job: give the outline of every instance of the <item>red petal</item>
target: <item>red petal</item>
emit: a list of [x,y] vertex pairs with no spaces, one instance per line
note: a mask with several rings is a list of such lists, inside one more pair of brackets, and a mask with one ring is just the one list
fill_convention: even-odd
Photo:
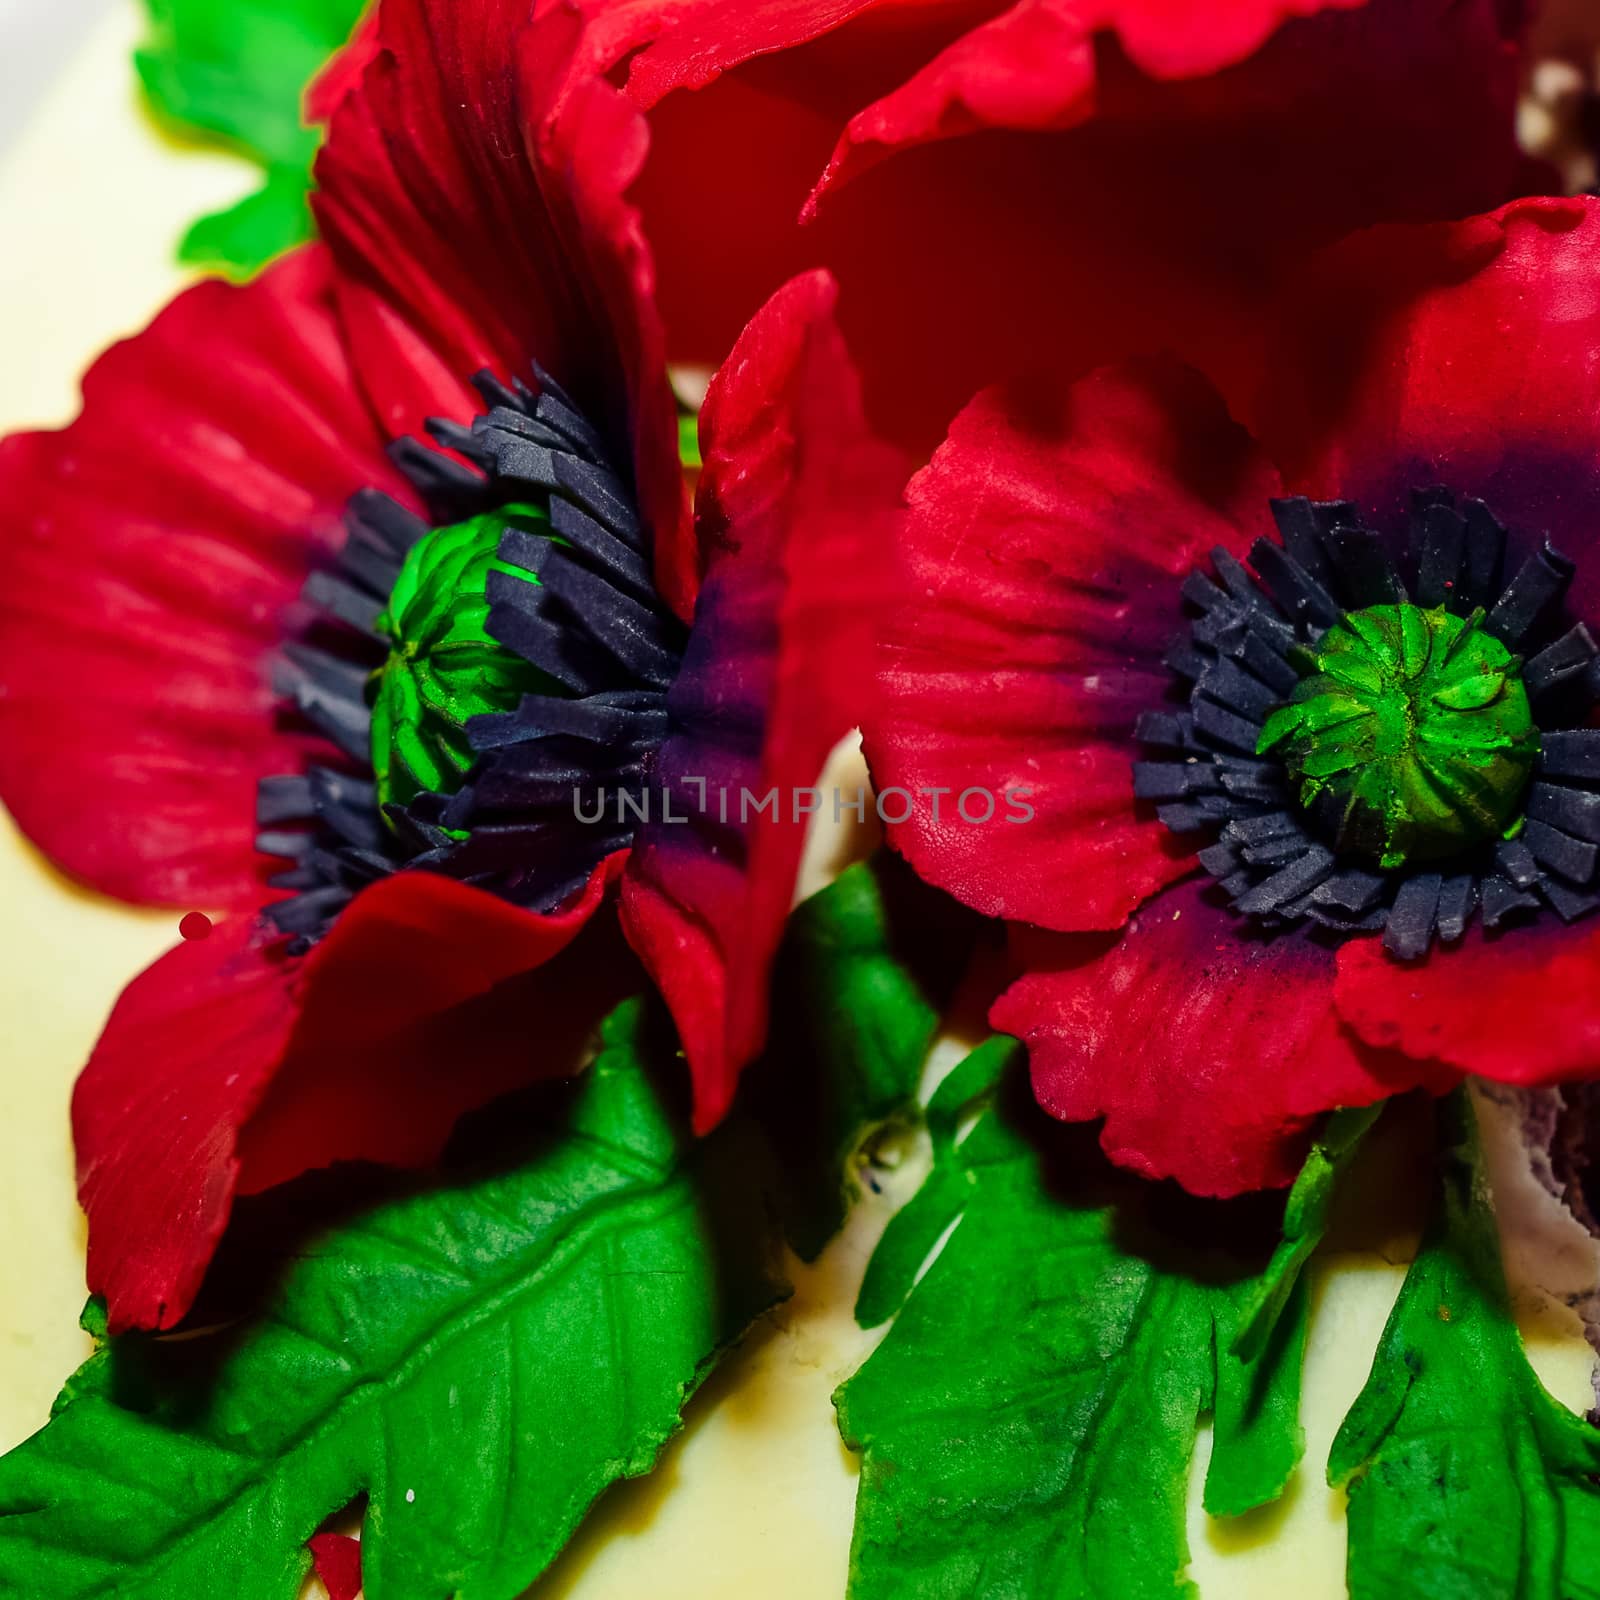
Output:
[[[670,8],[652,0],[633,6],[605,0],[585,37],[586,54],[602,68],[626,62],[627,96],[650,113],[651,155],[634,190],[659,271],[657,295],[667,319],[673,359],[714,369],[721,363],[753,312],[783,283],[823,258],[820,236],[796,226],[802,203],[825,165],[848,111],[900,81],[935,48],[960,32],[977,7],[873,4],[868,0],[834,0],[754,6],[739,0],[693,0]],[[672,90],[715,84],[704,92],[676,95]]]
[[[703,89],[730,70],[758,57],[786,51],[826,35],[860,15],[884,9],[881,0],[783,0],[783,4],[749,5],[747,0],[605,0],[588,6],[593,18],[583,44],[589,60],[605,66],[628,61],[627,92],[637,103],[650,108],[675,89]],[[925,27],[925,5],[904,7]],[[982,8],[958,6],[950,9],[971,13]]]
[[315,1536],[309,1542],[317,1575],[329,1592],[329,1600],[359,1600],[362,1585],[361,1548],[359,1539],[343,1535],[327,1533]]
[[1298,484],[1358,501],[1380,526],[1405,517],[1408,489],[1443,483],[1459,494],[1481,496],[1527,545],[1548,535],[1579,567],[1570,598],[1578,615],[1600,618],[1600,200],[1524,200],[1486,217],[1438,227],[1376,229],[1327,254],[1292,293],[1283,316],[1282,362],[1260,412],[1260,432]]
[[1422,963],[1400,963],[1388,955],[1377,938],[1350,941],[1339,950],[1337,997],[1340,1013],[1355,1031],[1375,1045],[1396,1049],[1433,1070],[1479,1075],[1510,1083],[1537,1084],[1593,1076],[1600,1065],[1600,927],[1586,920],[1568,928],[1547,915],[1541,921],[1491,934],[1475,923],[1457,947],[1436,947]]
[[249,918],[238,917],[218,925],[207,939],[184,942],[133,981],[123,993],[73,1095],[79,1198],[89,1219],[87,1276],[90,1289],[108,1297],[111,1329],[172,1326],[187,1309],[227,1220],[237,1167],[233,1152],[236,1130],[262,1096],[290,1038],[297,1010],[291,993],[296,966],[258,944],[259,932]]
[[604,1011],[600,988],[576,961],[549,967],[590,921],[625,860],[617,854],[596,869],[582,895],[569,908],[550,916],[536,915],[480,890],[429,873],[399,873],[357,896],[307,961],[298,993],[301,1012],[290,1048],[266,1096],[239,1139],[239,1193],[256,1193],[310,1169],[357,1158],[409,1168],[433,1161],[460,1115],[530,1081],[573,1071],[583,1041]]
[[[835,286],[818,273],[787,285],[752,323],[714,384],[701,419],[706,461],[699,492],[701,533],[712,553],[685,664],[668,700],[675,730],[659,757],[659,772],[687,823],[659,820],[641,831],[622,891],[626,930],[673,1009],[695,1082],[697,1128],[708,1129],[728,1110],[740,1069],[765,1042],[769,969],[792,898],[807,819],[794,808],[794,792],[814,784],[830,751],[864,709],[874,634],[890,591],[898,496],[908,468],[896,454],[873,442],[860,416],[858,384],[832,319]],[[740,820],[741,790],[779,795],[779,816]]]
[[923,796],[889,839],[924,877],[981,911],[1069,931],[1117,927],[1145,897],[1190,870],[1194,856],[1133,795],[1136,718],[1164,704],[1173,678],[1162,657],[1184,622],[1179,584],[1219,544],[1238,556],[1271,527],[1267,503],[1277,479],[1207,385],[1181,368],[1151,365],[1094,375],[1074,386],[1046,383],[985,393],[957,420],[949,440],[911,485],[904,609],[888,625],[883,707],[867,728],[867,751],[879,789]]
[[1174,1178],[1193,1193],[1223,1197],[1291,1182],[1304,1155],[1306,1133],[1316,1115],[1336,1107],[1364,1105],[1422,1083],[1437,1083],[1439,1074],[1365,1047],[1340,1026],[1334,1009],[1335,954],[1304,937],[1242,938],[1230,914],[1205,903],[1206,879],[1172,887],[1137,913],[1121,936],[1061,936],[1014,929],[1014,953],[1027,972],[991,1010],[992,1025],[1027,1041],[1038,1101],[1053,1115],[1071,1122],[1106,1117],[1101,1143],[1112,1160],[1152,1178]]
[[[1024,3],[993,23],[985,6],[752,6],[747,25],[728,21],[726,0],[602,11],[594,45],[651,114],[654,153],[639,187],[674,359],[717,363],[738,324],[777,278],[820,262],[841,282],[840,322],[865,377],[870,415],[911,442],[931,446],[972,393],[1035,362],[1042,347],[1066,377],[1137,351],[1170,347],[1227,380],[1231,395],[1259,377],[1258,312],[1262,298],[1306,252],[1374,220],[1454,216],[1505,200],[1522,172],[1512,133],[1518,63],[1501,30],[1498,0],[1383,0],[1286,22],[1267,38],[1278,16],[1306,7],[1225,0],[1192,7],[1127,0],[1093,6]],[[797,233],[791,224],[846,128],[895,156],[831,192],[814,225]]]
[[[575,273],[586,297],[604,309],[604,326],[585,354],[591,362],[607,334],[616,351],[633,435],[633,459],[640,510],[654,534],[654,568],[658,590],[683,619],[692,616],[701,571],[678,447],[677,408],[665,374],[665,334],[655,300],[655,271],[639,210],[628,195],[645,162],[650,137],[644,117],[601,76],[568,83],[559,108],[542,126],[538,147],[546,196],[553,216],[573,256]],[[526,35],[522,52],[525,79],[535,103],[553,93],[557,72],[552,61],[561,46],[566,18],[552,17]]]
[[334,115],[318,170],[317,216],[342,268],[341,302],[358,368],[380,418],[393,433],[417,432],[430,414],[464,420],[480,408],[467,380],[486,365],[503,378],[526,377],[539,362],[609,431],[621,465],[633,467],[645,521],[654,530],[663,591],[686,616],[693,605],[694,557],[650,265],[636,214],[623,197],[644,160],[648,139],[643,120],[603,80],[562,80],[577,22],[559,7],[535,23],[527,0],[389,0],[379,14],[379,51]]
[[220,924],[208,938],[184,943],[128,985],[74,1093],[73,1112],[81,1201],[89,1219],[89,1287],[107,1297],[112,1329],[174,1326],[188,1309],[231,1211],[233,1197],[344,1158],[422,1165],[436,1156],[459,1113],[540,1076],[572,1069],[567,1038],[550,1045],[548,1024],[586,1028],[592,1019],[570,1004],[572,976],[542,997],[515,980],[559,955],[588,920],[621,862],[611,861],[595,875],[580,903],[557,917],[535,917],[476,889],[424,873],[399,874],[360,894],[309,958],[290,960],[246,917]]
[[526,146],[513,38],[531,15],[526,0],[397,0],[379,10],[377,47],[358,84],[345,91],[317,165],[317,217],[343,272],[341,299],[359,368],[385,425],[394,433],[417,432],[431,413],[467,418],[479,407],[467,381],[483,366],[522,377],[535,353],[565,382],[583,371],[577,352],[589,328],[582,318],[563,329],[562,313],[569,286]]
[[281,617],[316,559],[340,544],[345,499],[363,485],[396,486],[339,344],[322,251],[296,253],[242,289],[209,282],[181,296],[141,335],[108,351],[86,377],[84,414],[65,431],[14,436],[0,446],[0,523],[8,574],[0,595],[0,791],[25,831],[63,867],[101,889],[129,899],[235,908],[259,905],[269,864],[253,850],[255,789],[259,776],[303,768],[308,742],[278,730],[267,668],[282,637]]
[[378,9],[374,7],[362,16],[345,45],[336,52],[306,88],[302,106],[304,120],[311,125],[326,124],[332,117],[347,93],[358,85],[364,72],[379,51]]
[[1097,111],[1096,34],[1114,33],[1128,62],[1153,81],[1210,75],[1250,57],[1289,19],[1360,7],[1368,0],[1238,0],[1198,7],[1189,0],[1022,0],[956,41],[896,91],[858,113],[849,124],[809,206],[828,188],[855,176],[896,151],[993,127],[1061,132],[1090,120]]

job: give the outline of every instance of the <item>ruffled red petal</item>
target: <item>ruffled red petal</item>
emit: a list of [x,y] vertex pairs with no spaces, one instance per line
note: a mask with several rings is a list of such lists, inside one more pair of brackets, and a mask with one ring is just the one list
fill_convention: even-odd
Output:
[[357,86],[344,92],[317,168],[316,214],[341,267],[341,305],[358,369],[380,419],[392,433],[418,432],[431,414],[464,420],[480,407],[468,380],[484,366],[509,380],[541,364],[607,429],[622,463],[633,468],[644,518],[653,531],[662,593],[685,616],[692,607],[696,563],[676,445],[676,412],[665,372],[661,327],[653,303],[653,274],[636,214],[624,197],[643,162],[648,140],[644,122],[603,80],[564,75],[577,20],[558,6],[535,21],[527,0],[389,0],[379,14],[379,48]]
[[1373,938],[1348,942],[1339,952],[1337,1003],[1347,1024],[1372,1044],[1401,1051],[1430,1071],[1478,1075],[1516,1084],[1539,1084],[1593,1076],[1600,1071],[1600,926],[1587,920],[1568,927],[1548,916],[1531,924],[1488,934],[1476,923],[1456,947],[1436,947],[1422,963],[1398,963]]
[[[701,531],[712,554],[685,663],[668,701],[675,729],[659,756],[658,773],[682,821],[655,820],[640,833],[623,885],[624,927],[673,1010],[694,1080],[698,1129],[713,1127],[731,1104],[739,1070],[765,1042],[769,967],[791,904],[810,800],[795,798],[816,781],[832,748],[866,707],[874,635],[891,592],[899,494],[909,467],[896,453],[874,442],[860,417],[859,385],[832,319],[836,290],[818,273],[791,283],[752,322],[711,391],[701,419],[705,462],[699,493]],[[777,814],[745,812],[745,795],[760,799],[774,793]]]
[[[725,0],[599,9],[592,46],[651,116],[654,151],[637,191],[660,271],[660,296],[673,359],[717,363],[738,325],[779,276],[821,263],[841,282],[840,323],[864,372],[870,413],[882,429],[929,448],[974,391],[1032,365],[1042,347],[1068,377],[1136,351],[1172,348],[1241,392],[1259,378],[1258,311],[1263,298],[1308,251],[1374,220],[1454,216],[1502,202],[1523,172],[1512,133],[1518,64],[1496,0],[1382,0],[1274,23],[1305,6],[1226,1],[1185,7],[1135,0],[1086,7],[1028,0],[995,19],[995,6],[794,5],[752,8],[747,25],[729,22]],[[844,136],[846,160],[811,228],[791,225]],[[894,154],[867,170],[855,153]]]
[[14,436],[0,445],[0,530],[8,575],[0,593],[0,792],[25,832],[70,873],[123,898],[192,907],[254,908],[272,864],[253,849],[255,784],[262,775],[303,768],[309,741],[276,727],[269,661],[283,638],[282,616],[314,563],[340,544],[345,499],[366,484],[400,490],[352,378],[334,320],[325,254],[309,248],[273,267],[246,288],[207,283],[179,297],[144,333],[106,353],[85,379],[83,415],[64,431]]
[[260,1099],[293,1031],[295,964],[263,946],[252,919],[240,916],[217,925],[207,939],[184,942],[134,980],[123,992],[72,1099],[79,1196],[89,1220],[88,1287],[107,1296],[113,1333],[133,1326],[170,1327],[188,1308],[229,1214],[237,1164],[233,1153],[236,1130]]
[[1527,200],[1458,224],[1373,230],[1326,254],[1288,297],[1281,323],[1281,360],[1259,410],[1258,431],[1295,483],[1311,492],[1355,499],[1377,526],[1392,526],[1407,515],[1409,489],[1440,484],[1487,501],[1526,549],[1547,535],[1579,566],[1569,600],[1578,615],[1600,622],[1600,200]]
[[127,986],[77,1086],[72,1104],[80,1199],[89,1220],[88,1282],[108,1300],[111,1329],[172,1327],[187,1311],[228,1220],[234,1196],[342,1159],[418,1165],[437,1156],[458,1114],[536,1077],[573,1070],[572,1037],[595,1019],[571,1004],[571,977],[539,993],[522,978],[564,951],[592,915],[621,862],[613,860],[597,872],[580,901],[559,916],[540,918],[452,880],[421,873],[397,874],[359,895],[309,957],[296,961],[248,917],[234,918],[171,952]]
[[1334,1007],[1335,953],[1304,937],[1244,938],[1228,912],[1206,903],[1207,881],[1196,878],[1166,891],[1139,911],[1121,935],[1056,935],[1014,929],[1013,950],[1025,972],[990,1012],[992,1025],[1027,1042],[1036,1096],[1047,1111],[1067,1122],[1106,1118],[1100,1142],[1112,1160],[1152,1178],[1173,1178],[1196,1194],[1224,1197],[1292,1182],[1304,1157],[1307,1132],[1316,1116],[1335,1107],[1364,1105],[1417,1085],[1441,1086],[1438,1069],[1367,1047],[1341,1026]]
[[1194,854],[1133,798],[1136,720],[1164,703],[1173,678],[1162,657],[1183,623],[1181,580],[1219,544],[1237,556],[1271,527],[1268,506],[1277,478],[1210,389],[1193,374],[1166,363],[1095,374],[1075,385],[1047,382],[986,392],[964,412],[930,466],[913,480],[904,549],[906,604],[887,626],[881,712],[866,724],[868,757],[889,817],[911,812],[888,836],[920,874],[980,911],[1066,931],[1114,928],[1146,897],[1190,870]]

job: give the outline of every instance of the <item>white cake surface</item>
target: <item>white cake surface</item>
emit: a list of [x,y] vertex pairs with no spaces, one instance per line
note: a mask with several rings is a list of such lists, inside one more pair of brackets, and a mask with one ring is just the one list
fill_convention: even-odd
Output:
[[[612,1491],[536,1593],[548,1600],[720,1600],[757,1593],[767,1600],[824,1600],[844,1594],[856,1473],[835,1432],[830,1396],[876,1342],[850,1316],[865,1260],[891,1209],[915,1187],[915,1164],[865,1205],[815,1269],[796,1268],[797,1295],[757,1330],[690,1407],[688,1425],[651,1478]],[[246,193],[253,175],[233,159],[185,150],[160,137],[140,113],[128,58],[139,25],[133,0],[120,0],[0,162],[0,207],[8,237],[0,258],[0,430],[62,423],[74,410],[76,377],[104,344],[138,328],[186,279],[173,262],[173,246],[187,222]],[[0,816],[0,1221],[0,1449],[16,1444],[44,1422],[52,1396],[88,1349],[75,1324],[83,1301],[83,1222],[75,1204],[67,1110],[71,1084],[122,985],[177,938],[174,913],[135,911],[73,887]],[[1367,1229],[1367,1248],[1319,1257],[1305,1383],[1306,1458],[1282,1503],[1231,1524],[1207,1520],[1198,1503],[1209,1439],[1204,1434],[1190,1484],[1192,1573],[1205,1600],[1334,1600],[1343,1595],[1343,1505],[1322,1478],[1329,1442],[1365,1375],[1414,1239],[1379,1222]],[[1594,1245],[1524,1173],[1505,1131],[1490,1144],[1518,1310],[1535,1367],[1555,1395],[1578,1410],[1590,1404],[1591,1357],[1575,1315],[1560,1303],[1595,1285]]]

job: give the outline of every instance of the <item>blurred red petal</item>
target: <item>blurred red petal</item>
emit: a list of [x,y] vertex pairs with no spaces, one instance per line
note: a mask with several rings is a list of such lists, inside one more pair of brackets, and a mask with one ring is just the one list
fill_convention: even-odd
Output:
[[375,5],[362,16],[346,44],[335,53],[307,87],[302,102],[303,119],[310,125],[326,124],[332,117],[348,92],[359,84],[361,77],[379,50],[378,9]]
[[[1260,377],[1260,301],[1307,252],[1373,221],[1461,215],[1506,200],[1524,176],[1513,133],[1518,63],[1499,0],[1377,0],[1353,8],[1227,0],[1199,6],[1128,0],[1086,6],[1028,0],[997,16],[997,5],[826,5],[804,0],[730,20],[726,0],[598,8],[589,45],[604,65],[627,72],[627,93],[651,114],[653,152],[637,192],[657,261],[671,357],[716,364],[752,307],[783,277],[821,263],[841,282],[840,324],[864,373],[869,411],[881,429],[929,447],[972,393],[1029,365],[1044,346],[1066,377],[1136,352],[1172,348],[1242,394]],[[811,228],[792,223],[834,155],[844,162]]]
[[977,26],[939,54],[904,85],[854,116],[807,207],[812,210],[826,189],[857,175],[897,151],[991,127],[1063,132],[1092,118],[1097,110],[1096,35],[1114,34],[1127,60],[1153,81],[1210,75],[1250,57],[1289,19],[1363,6],[1368,0],[1235,0],[1198,8],[1189,0],[1019,0],[1008,9]]
[[292,255],[243,288],[208,282],[182,295],[142,334],[108,351],[85,378],[83,415],[64,431],[13,436],[0,445],[0,525],[9,575],[0,596],[0,793],[26,833],[67,870],[100,889],[134,901],[241,908],[259,905],[271,864],[254,851],[255,784],[261,775],[302,769],[310,742],[276,727],[269,663],[283,636],[282,617],[311,567],[341,542],[344,501],[362,486],[398,488],[352,378],[333,316],[326,255],[315,247]]

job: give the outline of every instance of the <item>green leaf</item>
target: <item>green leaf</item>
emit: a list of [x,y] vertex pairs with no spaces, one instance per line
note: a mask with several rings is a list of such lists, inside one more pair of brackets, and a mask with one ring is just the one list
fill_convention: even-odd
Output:
[[1470,1105],[1460,1091],[1440,1105],[1439,1185],[1435,1213],[1385,1329],[1370,1377],[1334,1441],[1328,1465],[1329,1483],[1349,1486],[1347,1587],[1354,1600],[1589,1600],[1600,1595],[1600,1433],[1551,1398],[1529,1366],[1510,1309]]
[[[935,1162],[924,1188],[893,1220],[866,1274],[857,1311],[865,1326],[896,1316],[880,1348],[835,1396],[843,1438],[863,1456],[849,1590],[854,1599],[1029,1596],[1031,1600],[1167,1597],[1184,1591],[1186,1485],[1200,1413],[1217,1406],[1216,1453],[1228,1511],[1262,1503],[1280,1491],[1302,1449],[1296,1413],[1304,1319],[1285,1315],[1256,1362],[1226,1354],[1249,1283],[1233,1258],[1174,1247],[1173,1198],[1154,1186],[1110,1174],[1084,1133],[1054,1124],[1036,1109],[1010,1040],[985,1044],[941,1086],[927,1109]],[[1227,1237],[1230,1212],[1213,1202],[1185,1202],[1180,1216],[1197,1239]]]
[[997,1035],[976,1049],[942,1081],[927,1107],[926,1119],[933,1146],[934,1164],[918,1194],[892,1217],[866,1269],[854,1313],[860,1326],[870,1329],[881,1325],[900,1310],[915,1285],[917,1274],[945,1232],[962,1213],[974,1182],[957,1142],[965,1113],[982,1110],[1020,1054],[1016,1041]]
[[1298,1283],[1302,1269],[1325,1233],[1336,1184],[1385,1106],[1383,1101],[1368,1107],[1337,1112],[1329,1117],[1320,1138],[1315,1142],[1286,1202],[1282,1239],[1271,1262],[1239,1307],[1239,1321],[1233,1344],[1234,1353],[1248,1360],[1266,1346]]
[[139,77],[158,114],[179,130],[204,142],[236,150],[257,162],[266,174],[265,187],[240,205],[194,224],[179,251],[185,261],[249,272],[312,234],[306,198],[321,132],[306,125],[301,110],[304,90],[332,54],[349,39],[366,0],[146,0],[151,31],[134,58]]
[[1234,1516],[1278,1498],[1303,1453],[1303,1435],[1298,1424],[1299,1381],[1309,1320],[1309,1298],[1301,1272],[1325,1233],[1336,1185],[1383,1108],[1381,1104],[1332,1114],[1311,1150],[1285,1204],[1281,1239],[1263,1273],[1238,1284],[1226,1322],[1230,1331],[1219,1342],[1212,1456],[1204,1488],[1204,1507],[1211,1515]]
[[187,265],[228,270],[233,276],[247,276],[279,254],[312,236],[314,226],[309,204],[310,186],[308,173],[284,168],[269,171],[264,186],[230,208],[201,217],[189,228],[179,246],[178,258]]
[[1269,1335],[1251,1357],[1240,1357],[1235,1348],[1242,1304],[1254,1298],[1260,1279],[1247,1279],[1230,1294],[1219,1289],[1216,1307],[1217,1342],[1212,1451],[1203,1491],[1203,1508],[1216,1517],[1234,1517],[1275,1501],[1284,1491],[1304,1452],[1304,1433],[1299,1423],[1300,1386],[1309,1321],[1309,1293],[1297,1267]]
[[262,1317],[238,1327],[171,1340],[123,1339],[97,1352],[71,1382],[50,1424],[0,1463],[0,1592],[44,1600],[116,1595],[119,1600],[290,1600],[308,1567],[304,1543],[324,1519],[363,1492],[369,1497],[363,1552],[367,1600],[511,1600],[546,1567],[596,1496],[613,1480],[648,1472],[717,1352],[776,1299],[763,1206],[751,1203],[751,1152],[734,1129],[697,1143],[665,1104],[645,1063],[649,1041],[642,1002],[629,1002],[606,1025],[600,1059],[576,1085],[559,1092],[540,1152],[514,1169],[388,1204],[331,1231],[293,1261]]
[[952,987],[971,950],[971,929],[887,853],[850,868],[793,913],[776,968],[770,1048],[751,1074],[752,1099],[780,1157],[789,1240],[802,1259],[813,1259],[838,1229],[859,1191],[860,1154],[877,1134],[915,1124],[920,1079]]

